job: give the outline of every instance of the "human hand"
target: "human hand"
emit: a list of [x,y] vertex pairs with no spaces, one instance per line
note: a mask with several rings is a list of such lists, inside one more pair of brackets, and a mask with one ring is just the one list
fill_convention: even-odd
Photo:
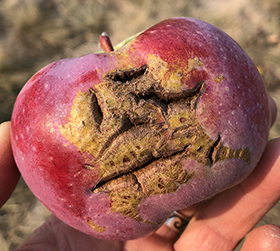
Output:
[[[49,250],[53,251],[66,250],[74,251],[83,250],[85,251],[90,250],[98,251],[109,250],[117,250],[136,251],[143,250],[147,251],[152,250],[170,251],[193,250],[205,250],[209,251],[214,250],[232,250],[238,243],[253,227],[263,216],[280,199],[280,185],[279,181],[280,175],[280,138],[269,142],[260,162],[251,175],[238,185],[219,194],[210,200],[198,204],[179,212],[187,217],[192,216],[191,220],[187,227],[181,235],[165,224],[156,232],[144,238],[124,242],[103,240],[98,239],[80,232],[74,229],[62,222],[54,216],[51,216],[41,227],[37,229],[17,251]],[[2,170],[0,177],[0,200],[3,203],[10,194],[17,181],[19,176],[12,158],[9,139],[9,123],[0,126],[0,170]],[[242,251],[280,250],[280,230],[277,226],[267,225],[253,230],[249,235],[243,246]],[[272,121],[274,121],[276,116],[276,107],[274,102],[271,102],[272,115]],[[3,186],[8,186],[6,193],[3,189]]]
[[14,160],[11,148],[10,137],[10,122],[6,122],[1,124],[0,125],[0,208],[1,208],[3,204],[7,201],[10,196],[15,188],[18,182],[20,175],[15,163]]

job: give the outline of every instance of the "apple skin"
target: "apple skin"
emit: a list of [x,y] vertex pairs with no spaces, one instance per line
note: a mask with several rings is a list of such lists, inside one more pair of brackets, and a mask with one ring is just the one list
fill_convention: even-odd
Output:
[[[258,71],[250,58],[234,40],[217,28],[200,20],[182,17],[165,20],[143,32],[125,46],[114,52],[87,55],[79,58],[59,60],[38,71],[26,84],[18,96],[13,110],[11,138],[13,153],[20,172],[31,190],[46,207],[59,218],[76,229],[99,238],[121,240],[126,240],[142,237],[158,229],[172,212],[189,206],[216,194],[242,181],[254,168],[258,162],[266,145],[270,124],[270,112],[267,92]],[[173,72],[181,72],[179,90],[190,90],[203,80],[206,89],[199,99],[196,109],[196,116],[205,133],[214,141],[220,134],[222,145],[232,149],[250,149],[250,162],[237,158],[232,158],[217,162],[210,167],[189,158],[183,160],[183,169],[190,173],[196,173],[186,184],[181,185],[175,192],[146,196],[139,204],[137,210],[143,222],[110,210],[112,203],[107,193],[92,193],[91,189],[98,179],[98,173],[83,168],[83,164],[94,157],[88,152],[82,152],[61,133],[60,127],[69,122],[71,109],[78,92],[85,93],[103,81],[104,74],[119,69],[125,69],[147,65],[151,67],[151,58],[158,58],[168,65],[164,78],[168,80]]]

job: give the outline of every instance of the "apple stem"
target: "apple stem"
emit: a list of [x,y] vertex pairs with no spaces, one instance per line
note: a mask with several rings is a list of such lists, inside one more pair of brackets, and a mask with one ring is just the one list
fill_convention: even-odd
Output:
[[104,32],[100,35],[99,39],[99,43],[101,48],[105,53],[108,52],[114,51],[114,49],[110,40],[109,36]]

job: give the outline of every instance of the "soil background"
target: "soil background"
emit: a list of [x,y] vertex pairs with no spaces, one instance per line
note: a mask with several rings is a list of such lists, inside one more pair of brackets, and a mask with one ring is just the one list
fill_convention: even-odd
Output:
[[[142,0],[30,0],[26,1],[18,0],[0,0],[0,122],[10,120],[14,102],[23,85],[33,74],[48,63],[64,58],[77,57],[95,52],[100,50],[98,43],[99,35],[105,31],[111,38],[114,45],[131,36],[164,19],[176,16],[187,16],[197,18],[208,22],[223,30],[236,40],[252,58],[262,75],[269,93],[274,98],[280,110],[280,0],[210,0],[190,0],[186,1],[174,0],[154,1]],[[29,236],[32,231],[43,223],[50,213],[33,195],[21,178],[13,194],[6,204],[0,210],[0,251],[14,250],[18,246]],[[258,225],[270,223],[280,226],[280,202],[260,221]],[[270,139],[280,136],[280,122],[279,115],[271,131]],[[240,250],[241,243],[235,250]]]

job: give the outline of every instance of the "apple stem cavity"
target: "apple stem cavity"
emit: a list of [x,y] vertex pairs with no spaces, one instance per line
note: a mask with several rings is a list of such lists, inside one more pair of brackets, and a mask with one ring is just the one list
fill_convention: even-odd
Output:
[[114,51],[114,49],[112,45],[111,41],[108,35],[106,35],[108,34],[104,32],[100,35],[99,39],[99,43],[101,48],[105,53]]

